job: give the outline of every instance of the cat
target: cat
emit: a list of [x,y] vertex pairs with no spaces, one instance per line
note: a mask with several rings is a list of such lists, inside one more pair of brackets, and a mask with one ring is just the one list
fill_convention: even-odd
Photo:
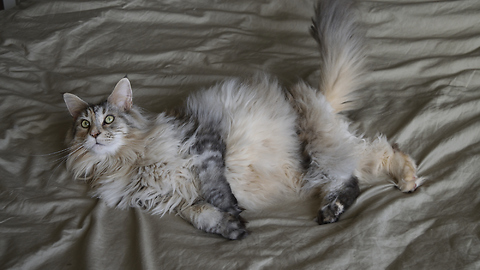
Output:
[[318,90],[302,82],[288,89],[281,87],[277,80],[267,75],[258,75],[248,80],[232,79],[219,83],[208,89],[192,93],[181,107],[171,112],[149,114],[133,104],[131,83],[127,78],[121,79],[105,102],[93,105],[70,93],[64,93],[65,103],[74,121],[67,137],[70,152],[67,161],[67,167],[75,178],[87,180],[92,189],[93,195],[105,201],[108,206],[122,208],[137,207],[158,215],[177,213],[195,227],[206,232],[218,234],[228,239],[240,239],[249,234],[241,214],[243,210],[256,211],[288,197],[319,196],[323,198],[317,214],[317,223],[322,224],[336,222],[344,211],[352,205],[360,194],[360,185],[372,179],[389,178],[404,192],[414,191],[425,179],[416,176],[416,165],[412,158],[387,141],[386,136],[379,136],[373,140],[361,137],[349,130],[349,121],[340,113],[360,107],[358,91],[361,87],[365,64],[361,33],[356,25],[351,1],[325,0],[317,3],[311,33],[319,44],[321,77]]

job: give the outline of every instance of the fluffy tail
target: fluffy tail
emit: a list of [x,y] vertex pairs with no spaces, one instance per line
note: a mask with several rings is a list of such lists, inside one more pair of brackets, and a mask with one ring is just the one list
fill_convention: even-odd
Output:
[[319,89],[329,102],[336,112],[355,109],[359,106],[356,95],[353,92],[361,87],[361,76],[364,70],[364,63],[362,34],[356,22],[351,0],[321,0],[317,3],[315,17],[312,19],[313,23],[310,30],[312,35],[318,43],[320,48],[321,62],[320,70],[321,70]]

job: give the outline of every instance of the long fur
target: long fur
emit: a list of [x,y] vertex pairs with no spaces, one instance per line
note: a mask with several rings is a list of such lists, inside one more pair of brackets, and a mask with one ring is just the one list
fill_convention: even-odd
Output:
[[196,93],[189,97],[187,101],[188,109],[200,118],[217,119],[223,128],[226,145],[226,175],[231,187],[241,206],[252,210],[261,208],[272,203],[275,198],[280,198],[298,189],[299,173],[299,166],[298,139],[296,135],[296,115],[286,100],[282,89],[275,80],[263,75],[249,81],[229,80],[217,85],[207,91]]
[[160,215],[171,212],[177,212],[197,228],[219,234],[230,239],[239,239],[247,234],[241,215],[242,208],[254,211],[282,202],[286,197],[324,196],[318,215],[318,223],[335,222],[359,195],[359,183],[366,183],[373,179],[388,178],[403,191],[413,191],[424,180],[417,177],[415,162],[395,146],[391,146],[383,135],[372,141],[350,132],[347,120],[337,113],[358,107],[358,93],[364,68],[363,47],[349,2],[342,0],[326,0],[318,2],[312,28],[312,34],[319,44],[321,57],[319,91],[302,82],[287,90],[281,87],[278,81],[266,75],[259,75],[249,80],[230,79],[205,90],[196,92],[188,97],[183,107],[172,114],[151,115],[132,105],[132,91],[128,79],[121,79],[105,103],[91,105],[71,94],[65,94],[64,98],[74,122],[68,137],[70,152],[67,163],[75,178],[84,179],[92,186],[93,194],[114,208],[138,207]]
[[352,6],[354,2],[347,0],[323,0],[318,1],[315,14],[310,32],[319,45],[320,57],[320,68],[321,74],[319,78],[319,89],[336,112],[355,109],[360,105],[358,102],[358,95],[354,92],[361,88],[363,83],[362,76],[365,72],[365,62],[363,41],[361,29],[356,22],[356,15]]
[[[121,151],[114,155],[100,155],[81,149],[72,151],[67,161],[67,166],[73,173],[76,178],[84,179],[89,182],[93,189],[93,195],[102,199],[110,206],[124,209],[128,207],[139,207],[160,215],[192,205],[198,198],[198,185],[194,176],[190,169],[193,162],[191,157],[183,156],[187,151],[188,143],[181,140],[182,134],[175,130],[174,121],[163,114],[159,114],[152,125],[147,118],[142,116],[137,108],[133,108],[128,114],[141,129],[134,126],[129,126],[125,123],[127,136],[123,140]],[[72,149],[82,143],[74,140],[72,144]]]

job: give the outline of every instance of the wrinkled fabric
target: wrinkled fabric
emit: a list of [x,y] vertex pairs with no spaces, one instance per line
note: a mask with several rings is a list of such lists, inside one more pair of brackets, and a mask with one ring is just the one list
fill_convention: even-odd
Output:
[[476,0],[452,1],[357,1],[359,20],[365,32],[369,69],[362,95],[364,107],[350,114],[358,131],[371,137],[382,132],[418,161],[420,174],[429,180],[413,194],[402,194],[389,183],[368,187],[338,223],[319,226],[313,221],[317,206],[312,203],[280,206],[268,213],[244,213],[251,234],[242,241],[230,241],[199,231],[176,215],[153,216],[136,209],[122,211],[106,207],[103,202],[89,197],[86,184],[72,179],[66,171],[64,136],[72,121],[62,99],[63,92],[72,92],[93,103],[106,98],[117,81],[127,74],[134,88],[134,103],[151,111],[159,112],[177,105],[188,94],[230,77],[247,77],[257,72],[266,72],[278,77],[286,87],[301,79],[317,86],[319,59],[315,42],[308,33],[314,2],[309,0],[179,1],[106,1],[21,1],[18,7],[0,13],[0,269],[480,269],[480,263],[480,180],[480,2]]

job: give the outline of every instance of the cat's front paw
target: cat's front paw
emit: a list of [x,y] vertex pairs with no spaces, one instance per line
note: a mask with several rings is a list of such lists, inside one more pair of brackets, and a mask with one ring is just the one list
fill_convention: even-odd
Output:
[[239,240],[244,238],[248,235],[248,231],[246,229],[245,224],[245,220],[239,216],[234,216],[230,214],[226,213],[226,217],[224,220],[223,224],[223,228],[221,234],[224,237],[231,240]]

